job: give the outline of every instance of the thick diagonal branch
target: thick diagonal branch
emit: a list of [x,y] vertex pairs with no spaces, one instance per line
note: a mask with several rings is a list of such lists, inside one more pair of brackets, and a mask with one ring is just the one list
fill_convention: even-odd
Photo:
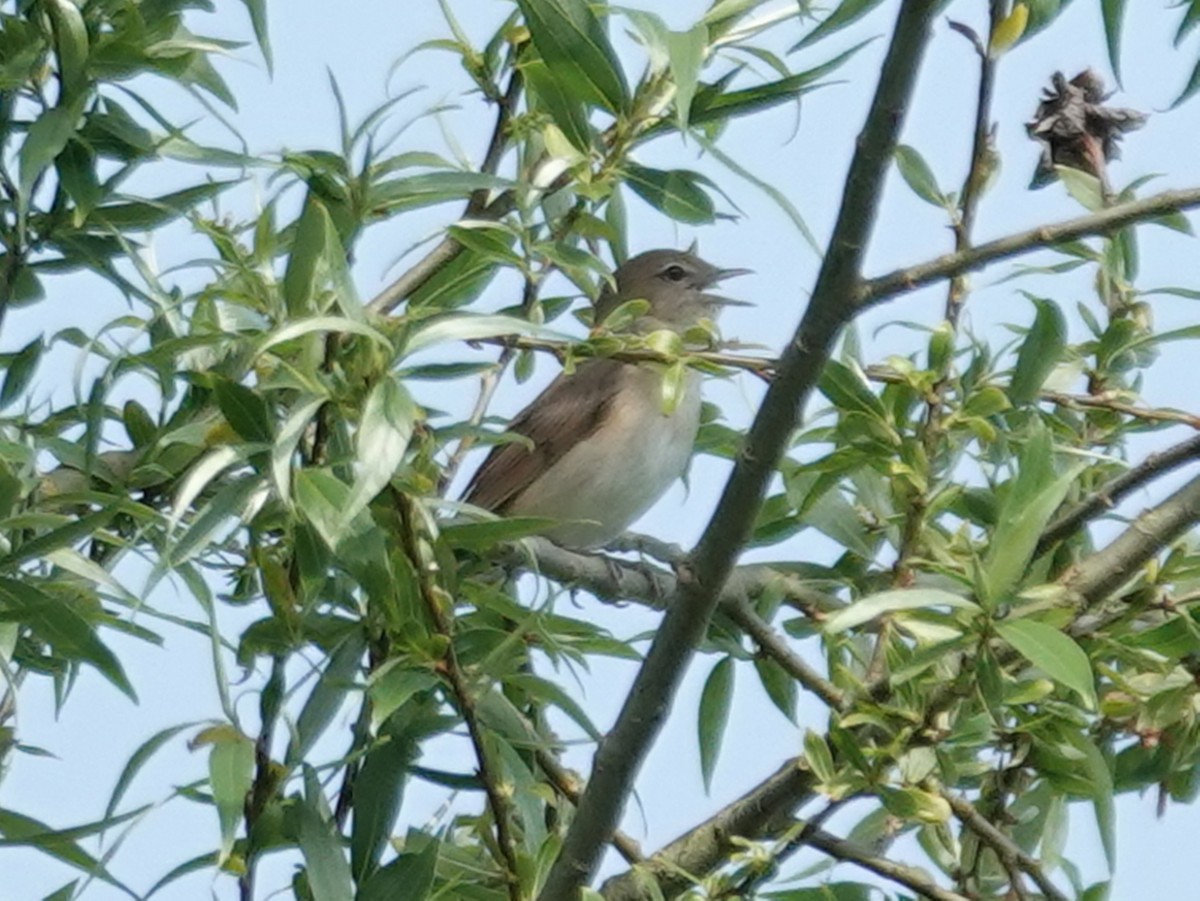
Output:
[[735,840],[740,837],[753,838],[786,826],[795,811],[813,796],[816,780],[810,772],[801,768],[800,759],[792,759],[760,784],[698,826],[676,839],[646,860],[640,867],[641,872],[629,871],[604,882],[601,893],[607,901],[644,901],[647,895],[642,882],[647,878],[656,882],[664,896],[669,897],[690,885],[687,874],[705,875],[725,860],[738,846]]
[[602,849],[616,826],[640,766],[661,727],[694,648],[705,631],[736,558],[748,538],[766,488],[799,418],[800,411],[823,367],[836,336],[854,313],[852,301],[860,282],[862,261],[878,210],[882,188],[915,83],[937,4],[910,0],[901,7],[874,98],[851,165],[831,242],[803,319],[783,355],[777,378],[771,383],[713,517],[681,572],[681,598],[668,610],[616,722],[597,752],[588,786],[540,897],[541,901],[572,901],[594,872]]

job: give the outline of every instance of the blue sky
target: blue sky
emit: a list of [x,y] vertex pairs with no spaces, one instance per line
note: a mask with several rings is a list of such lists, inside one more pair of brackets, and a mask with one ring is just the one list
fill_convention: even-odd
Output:
[[[336,77],[354,119],[407,87],[426,86],[396,109],[397,124],[440,102],[462,107],[413,124],[396,147],[480,156],[489,126],[453,56],[423,51],[394,67],[405,50],[447,33],[436,3],[363,0],[337,7],[308,0],[273,6],[274,79],[249,49],[220,65],[240,103],[228,117],[255,153],[336,146],[336,113],[326,70]],[[154,731],[183,719],[220,716],[205,642],[194,635],[172,634],[163,650],[127,645],[114,638],[142,698],[136,707],[88,672],[56,720],[48,685],[34,679],[22,694],[19,724],[23,741],[52,751],[58,758],[17,757],[0,788],[0,805],[66,826],[98,818],[127,755]],[[631,200],[631,248],[700,244],[700,252],[717,264],[756,270],[731,288],[758,306],[726,315],[723,332],[775,350],[796,325],[819,262],[781,211],[758,191],[676,139],[645,148],[643,163],[694,167],[718,180],[741,211],[738,219],[700,228],[679,226]],[[771,708],[750,671],[740,672],[731,722],[710,797],[702,792],[696,748],[694,711],[711,658],[695,661],[669,723],[644,769],[624,827],[653,849],[765,777],[786,757],[798,752],[804,727],[822,725],[822,708],[802,699],[799,729]],[[789,196],[821,240],[830,232],[842,179],[886,41],[879,38],[834,77],[846,80],[808,96],[801,110],[784,108],[730,125],[721,148]],[[1052,32],[1019,47],[1002,61],[995,108],[1003,171],[982,206],[976,235],[979,240],[1079,213],[1060,186],[1026,191],[1037,153],[1022,129],[1053,70],[1072,74],[1089,65],[1109,74],[1097,1],[1078,0]],[[1126,31],[1123,90],[1112,102],[1153,113],[1147,128],[1131,137],[1112,177],[1119,186],[1148,173],[1165,173],[1150,189],[1200,185],[1200,100],[1167,112],[1195,59],[1194,41],[1177,55],[1167,51],[1178,13],[1142,0]],[[965,169],[976,72],[973,50],[941,22],[922,77],[903,139],[924,154],[945,188],[957,189]],[[1113,899],[1173,894],[1187,877],[1200,811],[1174,807],[1158,820],[1153,797],[1119,800],[1118,876]],[[216,818],[211,809],[176,800],[151,814],[118,851],[112,869],[142,890],[173,865],[216,845]],[[893,175],[867,263],[872,274],[950,250],[951,237],[940,212],[919,200]],[[1028,324],[1034,311],[1018,286],[1060,299],[1071,321],[1072,339],[1084,336],[1074,302],[1095,305],[1088,275],[997,285],[1007,265],[977,276],[966,323],[1001,344],[1003,323]],[[40,331],[105,321],[122,312],[124,301],[90,279],[71,278],[54,285],[48,302],[11,315],[0,350],[12,350]],[[638,527],[687,546],[701,531],[726,474],[724,463],[701,458],[693,467],[688,490],[678,485]],[[357,255],[354,277],[366,298],[402,269],[399,253],[453,219],[455,210],[420,211],[368,233]],[[858,325],[869,361],[923,346],[921,333],[883,325],[904,320],[931,326],[940,319],[943,291],[937,287],[875,310]],[[1194,283],[1196,241],[1148,226],[1141,230],[1142,286]],[[30,852],[0,849],[0,901],[37,899],[63,884],[72,874]],[[127,803],[159,801],[173,785],[205,773],[204,754],[189,754],[179,743],[144,769]],[[1195,372],[1184,346],[1166,349],[1143,391],[1156,405],[1192,406]],[[580,693],[597,724],[611,723],[633,671],[627,664],[602,663],[584,677]],[[867,37],[886,35],[896,3],[841,36],[788,59],[795,69],[809,68]],[[707,389],[735,426],[749,422],[760,389],[753,379],[740,378]],[[1074,812],[1069,850],[1093,879],[1104,869],[1089,810]],[[581,610],[624,637],[652,628],[655,618],[634,607],[612,609],[581,599]],[[511,6],[494,0],[454,0],[454,11],[471,35],[482,39]],[[197,18],[196,31],[246,39],[250,33],[239,3],[221,3],[218,14]],[[181,881],[161,898],[233,897],[233,881],[201,875]],[[503,386],[493,412],[513,414],[554,374],[544,359],[530,384]],[[1153,300],[1157,328],[1164,330],[1195,322],[1194,302],[1166,297]],[[657,11],[675,28],[690,26],[706,4],[689,2],[627,4]],[[154,249],[161,268],[188,259],[193,249],[180,234],[159,239]],[[465,412],[475,391],[458,386],[421,397],[434,406]],[[413,789],[405,821],[419,825],[435,813],[439,796]],[[196,605],[182,592],[163,585],[153,599],[161,607],[196,615]],[[827,559],[836,552],[829,544],[806,536],[785,549],[804,558]],[[263,894],[287,881],[290,862],[277,859],[263,872]],[[985,3],[958,1],[948,13],[981,27]],[[179,119],[196,118],[197,110],[168,91],[152,90]],[[511,284],[499,279],[480,303],[489,308],[512,304]],[[66,397],[70,380],[44,368],[38,390]],[[197,124],[197,136],[227,144],[229,134],[209,117]],[[169,171],[129,187],[153,193],[173,187]],[[1135,457],[1172,438],[1162,433],[1135,443]],[[782,27],[773,45],[783,50],[797,38],[795,25]],[[119,897],[110,889],[93,885],[85,898]],[[584,771],[589,754],[578,748],[571,763]],[[233,629],[243,613],[226,610],[224,625]],[[253,191],[230,201],[251,209]],[[1143,494],[1126,505],[1135,512],[1151,497]],[[856,879],[862,874],[845,866],[837,878]],[[255,699],[248,686],[241,701],[248,712]],[[125,575],[134,586],[142,575],[131,566]]]

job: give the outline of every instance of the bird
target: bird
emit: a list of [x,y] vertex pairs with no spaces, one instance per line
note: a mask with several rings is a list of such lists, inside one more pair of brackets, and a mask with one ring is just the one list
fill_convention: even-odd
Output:
[[[540,533],[561,546],[582,551],[607,544],[653,505],[686,470],[700,423],[701,389],[699,372],[688,368],[675,406],[664,410],[661,367],[606,358],[585,359],[570,373],[562,373],[512,421],[507,430],[523,439],[496,446],[474,474],[462,497],[468,503],[501,516],[542,517],[556,522]],[[593,321],[601,325],[609,314],[628,301],[642,299],[649,307],[621,330],[642,335],[664,328],[682,334],[705,319],[714,320],[723,307],[750,305],[708,292],[720,282],[751,270],[714,267],[691,252],[661,249],[641,253],[619,266],[596,302]]]

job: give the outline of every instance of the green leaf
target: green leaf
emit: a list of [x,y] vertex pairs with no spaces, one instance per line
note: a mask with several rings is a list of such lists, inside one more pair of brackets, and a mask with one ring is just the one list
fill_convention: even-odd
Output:
[[259,444],[270,444],[274,439],[272,426],[274,418],[266,401],[253,389],[227,379],[218,379],[213,386],[215,398],[223,416],[238,435],[248,442]]
[[817,385],[818,390],[827,397],[841,413],[859,412],[885,423],[887,422],[887,413],[881,400],[872,390],[860,368],[831,359],[825,365]]
[[919,152],[910,146],[902,144],[896,147],[895,155],[897,166],[904,180],[917,196],[931,204],[940,208],[947,207],[947,199],[938,186],[936,178],[926,162]]
[[35,819],[13,811],[0,808],[0,841],[4,847],[32,847],[49,857],[74,867],[91,877],[97,877],[135,899],[142,897],[116,879],[108,872],[102,860],[98,860],[85,851],[74,838],[62,836],[61,832]]
[[1090,212],[1097,212],[1105,207],[1105,200],[1103,187],[1099,179],[1090,173],[1069,166],[1057,165],[1053,168],[1070,195]]
[[311,314],[314,310],[312,301],[317,287],[317,274],[320,261],[327,251],[326,241],[333,224],[328,211],[325,206],[310,189],[296,227],[283,280],[283,294],[288,312],[294,318]]
[[355,901],[426,901],[432,888],[439,856],[440,843],[431,838],[419,852],[405,852],[370,877],[360,890]]
[[43,339],[39,336],[12,355],[5,369],[3,386],[0,390],[0,409],[4,408],[23,395],[37,369],[44,349]]
[[267,17],[267,0],[242,0],[248,12],[255,35],[256,40],[262,53],[267,66],[268,75],[273,74],[273,56],[269,38],[269,31]]
[[763,687],[773,704],[790,721],[795,723],[798,697],[797,682],[774,660],[767,657],[755,657],[754,666]]
[[239,183],[232,181],[207,183],[178,191],[155,198],[98,206],[90,211],[87,222],[89,226],[102,225],[121,232],[148,231],[159,227],[183,215],[193,207],[213,197],[231,185]]
[[1043,385],[1060,360],[1066,345],[1066,321],[1058,305],[1051,301],[1030,297],[1036,308],[1035,319],[1019,351],[1016,364],[1008,391],[1009,398],[1015,406],[1031,403],[1036,399]]
[[1003,621],[996,624],[997,633],[1026,659],[1056,681],[1078,694],[1090,710],[1096,710],[1096,698],[1092,668],[1086,654],[1074,640],[1054,627],[1032,619],[1024,618]]
[[517,0],[535,46],[549,69],[577,97],[590,105],[601,106],[614,113],[623,111],[628,105],[628,87],[617,56],[609,42],[604,26],[597,18],[586,0]]
[[526,53],[518,66],[527,84],[527,91],[534,109],[547,115],[577,151],[588,152],[592,144],[592,129],[588,120],[587,109],[581,100],[570,93],[565,85],[536,53]]
[[46,0],[44,7],[49,14],[53,29],[64,95],[71,99],[83,93],[86,87],[86,65],[88,53],[88,34],[82,14],[78,6],[68,0]]
[[118,659],[107,646],[100,641],[91,622],[79,611],[80,602],[65,599],[41,590],[28,582],[0,577],[0,620],[22,622],[53,647],[55,652],[73,660],[82,660],[92,665],[113,684],[133,700],[137,699],[136,692],[126,676]]
[[628,163],[626,170],[626,180],[631,189],[652,206],[673,219],[690,224],[705,224],[714,221],[716,212],[711,198],[698,184],[708,181],[703,175],[687,170],[657,170]]
[[827,785],[833,783],[837,777],[837,769],[834,763],[831,751],[824,737],[819,733],[811,729],[806,729],[803,744],[805,761],[813,772],[821,782]]
[[676,84],[675,104],[678,127],[681,132],[686,133],[689,125],[689,116],[700,72],[704,64],[708,41],[708,29],[702,22],[685,32],[671,32],[668,37],[668,49],[672,76]]
[[418,755],[418,743],[413,735],[389,729],[382,740],[369,750],[354,782],[354,813],[351,834],[351,869],[355,882],[361,885],[377,871],[380,857],[388,845],[403,798],[410,765]]
[[806,243],[819,258],[821,255],[821,248],[799,211],[783,192],[767,181],[760,178],[719,149],[717,145],[700,134],[696,132],[693,136],[706,152],[736,174],[749,182],[767,195],[788,217]]
[[824,631],[829,634],[836,634],[866,623],[884,614],[907,610],[919,610],[943,607],[954,609],[979,610],[978,606],[971,600],[940,589],[930,588],[911,588],[884,591],[866,596],[855,601],[830,616],[825,622]]
[[450,547],[461,548],[478,552],[491,548],[498,544],[513,541],[543,532],[559,522],[555,519],[540,517],[505,517],[475,522],[449,523],[441,528],[441,536]]
[[378,383],[366,397],[356,438],[356,455],[358,474],[342,514],[339,531],[344,531],[354,519],[388,483],[402,462],[415,426],[423,417],[423,412],[398,379],[388,376]]
[[298,841],[305,860],[309,887],[314,901],[351,901],[354,897],[352,873],[338,837],[324,810],[324,799],[315,773],[306,766],[305,781],[306,790],[304,801],[298,807]]
[[1101,0],[1101,5],[1108,55],[1118,86],[1121,86],[1120,57],[1120,48],[1122,21],[1127,0]]
[[843,0],[834,11],[814,28],[815,29],[789,49],[789,53],[797,51],[818,41],[853,23],[879,5],[882,0]]
[[143,766],[161,747],[181,732],[195,727],[197,723],[186,723],[162,729],[140,744],[130,756],[115,785],[106,806],[104,815],[107,819],[112,816],[132,781]]
[[1200,61],[1198,61],[1190,74],[1188,79],[1184,87],[1176,98],[1172,102],[1169,109],[1174,109],[1193,97],[1200,89]]
[[86,95],[81,94],[67,104],[43,111],[29,128],[18,152],[19,194],[18,199],[22,209],[28,209],[30,197],[34,184],[63,150],[74,133],[82,113]]
[[1018,456],[1018,472],[997,514],[997,525],[991,536],[983,563],[984,579],[987,595],[983,600],[989,604],[1004,598],[1018,585],[1026,573],[1039,537],[1069,490],[1082,464],[1069,467],[1060,474],[1055,471],[1050,433],[1038,420],[1033,420],[1032,434]]
[[569,339],[566,335],[544,327],[540,327],[524,319],[500,315],[483,315],[460,313],[436,318],[417,328],[409,338],[404,349],[406,355],[410,355],[433,345],[450,341],[469,341],[511,335],[528,335],[559,340]]
[[698,718],[698,734],[701,771],[706,791],[710,790],[712,777],[728,721],[734,686],[734,671],[732,658],[727,656],[717,662],[707,678],[701,694]]
[[323,673],[307,699],[297,719],[294,733],[285,755],[285,763],[290,769],[303,761],[306,756],[342,707],[348,694],[355,686],[364,650],[362,637],[355,634],[346,638],[331,655]]
[[255,764],[254,743],[231,727],[225,727],[213,740],[209,758],[209,779],[219,819],[221,839],[219,863],[227,860],[233,849],[239,825],[242,820],[245,808],[245,799],[253,784]]

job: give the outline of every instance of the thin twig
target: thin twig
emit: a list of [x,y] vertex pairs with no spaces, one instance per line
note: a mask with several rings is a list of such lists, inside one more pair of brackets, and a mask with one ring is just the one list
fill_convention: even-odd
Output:
[[824,367],[832,344],[854,311],[846,301],[856,295],[863,257],[874,225],[886,172],[893,156],[935,13],[934,3],[904,3],[901,9],[867,120],[857,142],[833,236],[800,326],[786,349],[777,378],[771,382],[721,498],[704,534],[680,571],[682,597],[668,609],[613,728],[597,750],[593,770],[559,856],[552,867],[540,896],[541,901],[564,901],[577,895],[579,887],[591,880],[605,842],[616,827],[640,766],[662,725],[687,664],[706,629],[737,555],[747,540],[767,487],[797,423],[799,412]]
[[996,853],[1001,862],[1007,861],[1030,877],[1049,901],[1067,901],[1067,896],[1060,891],[1044,872],[1039,861],[1029,855],[1011,839],[979,813],[968,800],[940,786],[934,788],[945,799],[958,819]]
[[1038,557],[1088,522],[1109,510],[1134,491],[1156,478],[1200,458],[1200,436],[1195,436],[1160,452],[1152,453],[1141,463],[1096,489],[1088,499],[1060,516],[1046,528],[1039,541],[1034,556]]
[[510,798],[500,784],[500,777],[488,751],[484,734],[479,722],[473,693],[459,664],[453,640],[453,625],[431,580],[432,573],[421,552],[412,513],[412,502],[408,497],[392,488],[391,492],[396,507],[400,512],[406,548],[417,577],[418,586],[434,628],[446,641],[446,649],[442,661],[442,668],[460,715],[467,729],[476,759],[479,777],[485,792],[495,825],[496,840],[505,870],[505,880],[510,901],[524,901],[518,879],[518,863],[515,838],[512,831],[515,814]]
[[[372,299],[365,307],[374,314],[386,315],[463,252],[464,247],[451,237],[443,239],[422,259]],[[507,88],[499,102],[495,124],[480,171],[485,174],[495,174],[508,146],[508,127],[523,86],[522,74],[515,67]],[[515,193],[506,190],[488,203],[486,189],[473,194],[465,207],[464,216],[474,219],[499,220],[515,209]]]
[[726,890],[721,891],[716,897],[730,899],[734,901],[755,897],[755,888],[766,883],[777,875],[782,864],[797,852],[809,844],[809,840],[834,813],[851,799],[845,798],[827,803],[820,811],[802,822],[793,825],[791,832],[770,854],[768,861],[763,864],[753,865],[751,871],[740,881]]
[[897,863],[885,857],[873,855],[854,843],[819,829],[806,838],[807,844],[838,860],[850,862],[911,890],[921,897],[937,901],[970,901],[968,897],[937,885],[922,869]]
[[721,609],[748,635],[757,643],[763,654],[775,661],[804,688],[818,697],[833,710],[845,713],[849,708],[849,700],[844,692],[810,666],[792,650],[778,633],[752,609],[746,600],[741,598],[722,604]]
[[975,246],[967,250],[945,254],[928,261],[894,271],[861,283],[853,296],[857,308],[865,308],[944,279],[983,268],[994,262],[1041,248],[1107,233],[1120,228],[1200,206],[1200,186],[1187,189],[1163,192],[1150,197],[1120,204],[1086,215],[1054,224],[1036,227]]

